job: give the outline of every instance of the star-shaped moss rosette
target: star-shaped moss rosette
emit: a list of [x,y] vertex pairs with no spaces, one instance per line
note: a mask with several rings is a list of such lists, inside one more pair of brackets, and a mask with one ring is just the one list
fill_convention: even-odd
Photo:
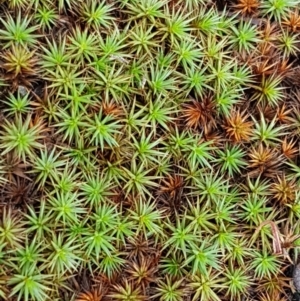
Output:
[[300,0],[210,0],[119,0],[113,1],[91,0],[10,0],[1,2],[0,47],[0,299],[11,301],[59,301],[142,300],[177,301],[292,300],[297,284],[295,277],[299,260],[300,175],[299,154],[300,130],[299,82],[300,27]]

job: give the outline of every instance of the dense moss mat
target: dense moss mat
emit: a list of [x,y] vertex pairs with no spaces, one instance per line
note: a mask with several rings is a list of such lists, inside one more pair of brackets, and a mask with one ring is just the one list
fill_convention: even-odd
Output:
[[299,0],[248,0],[226,1],[192,0],[56,0],[1,0],[0,42],[0,299],[10,301],[70,301],[130,300],[193,301],[245,300],[270,301],[297,300],[295,290],[300,284],[293,280],[293,273],[299,260],[300,174],[299,156],[300,120],[300,94],[299,37],[300,29]]

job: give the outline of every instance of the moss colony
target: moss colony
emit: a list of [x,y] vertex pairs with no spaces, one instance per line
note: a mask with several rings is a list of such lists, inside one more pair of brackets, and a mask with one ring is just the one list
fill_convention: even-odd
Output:
[[249,0],[227,1],[191,0],[7,0],[2,2],[0,28],[1,61],[0,130],[0,299],[11,301],[100,301],[104,300],[215,301],[272,301],[295,300],[297,283],[293,283],[293,270],[299,259],[300,175],[299,143],[300,139],[300,0]]

